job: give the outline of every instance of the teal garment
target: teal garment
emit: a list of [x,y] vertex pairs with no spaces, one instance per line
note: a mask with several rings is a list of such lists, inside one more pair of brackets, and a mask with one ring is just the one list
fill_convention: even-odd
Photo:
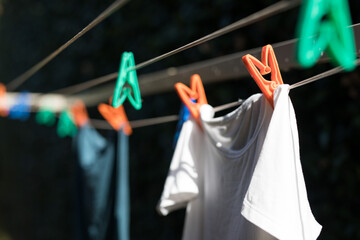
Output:
[[118,137],[119,141],[118,142],[119,155],[118,162],[119,162],[118,167],[118,186],[116,200],[116,209],[115,209],[118,221],[118,240],[130,240],[129,233],[130,225],[130,203],[129,180],[129,143],[128,136],[121,131],[118,131]]
[[116,240],[129,240],[129,223],[130,219],[129,196],[129,178],[128,159],[129,153],[128,137],[121,132],[111,132],[109,137],[105,138],[89,125],[84,125],[79,131],[74,140],[78,161],[77,216],[77,231],[78,239],[89,240],[103,240],[107,239]]

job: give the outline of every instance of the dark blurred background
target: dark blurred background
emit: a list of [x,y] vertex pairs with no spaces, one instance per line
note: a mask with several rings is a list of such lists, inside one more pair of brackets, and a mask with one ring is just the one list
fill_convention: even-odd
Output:
[[[34,92],[48,92],[117,71],[122,51],[132,51],[138,63],[159,55],[203,36],[276,2],[272,0],[239,1],[235,0],[167,0],[147,1],[133,0],[75,43],[18,89]],[[327,240],[344,239],[360,239],[360,163],[359,158],[360,140],[360,71],[344,73],[293,90],[290,94],[296,112],[299,130],[301,158],[310,202],[314,215],[323,228],[319,239]],[[55,129],[37,125],[33,114],[29,121],[23,122],[0,118],[0,240],[47,239],[75,239],[74,219],[75,163],[72,152],[72,138],[58,138]],[[112,0],[81,0],[77,1],[61,0],[0,0],[0,81],[6,84],[68,40],[113,2]],[[160,196],[173,152],[172,141],[176,126],[176,122],[136,129],[130,139],[131,193],[131,239],[181,239],[184,211],[178,211],[161,218],[154,209]],[[179,66],[294,38],[299,7],[216,39],[171,57],[138,71],[139,75],[174,66]],[[260,91],[252,79],[248,77],[204,86],[209,103],[214,106],[234,101]],[[180,101],[174,91],[144,98],[143,108],[137,112],[126,102],[125,107],[130,120],[161,116],[179,113]],[[331,68],[329,64],[319,64],[310,69],[299,69],[281,73],[285,83],[293,83]],[[360,1],[350,0],[353,23],[360,22]],[[91,118],[101,118],[95,107],[89,110]]]

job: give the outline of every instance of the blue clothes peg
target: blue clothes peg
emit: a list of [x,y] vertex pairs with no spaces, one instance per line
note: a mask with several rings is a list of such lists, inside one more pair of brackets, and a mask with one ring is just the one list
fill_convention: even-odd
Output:
[[28,92],[21,92],[23,93],[19,93],[19,95],[16,100],[16,104],[11,107],[9,111],[9,118],[13,119],[17,119],[22,121],[26,121],[30,116],[31,106],[29,105],[30,97]]

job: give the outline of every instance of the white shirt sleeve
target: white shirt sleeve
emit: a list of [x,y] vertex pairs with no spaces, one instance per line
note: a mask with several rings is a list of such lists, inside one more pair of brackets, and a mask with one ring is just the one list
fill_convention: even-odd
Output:
[[165,216],[170,212],[178,209],[186,207],[189,201],[197,197],[199,191],[197,183],[198,175],[194,160],[196,157],[196,143],[194,143],[194,135],[199,135],[200,130],[195,121],[190,118],[189,120],[185,122],[182,128],[171,163],[167,178],[166,179],[162,195],[157,207],[158,212]]
[[288,95],[289,89],[288,85],[281,85],[275,90],[274,97],[274,110],[261,152],[243,203],[242,214],[246,219],[269,233],[278,239],[283,240],[313,240],[317,238],[321,230],[321,226],[316,221],[311,211],[307,197],[307,194],[300,161],[298,135],[295,115],[292,104]]

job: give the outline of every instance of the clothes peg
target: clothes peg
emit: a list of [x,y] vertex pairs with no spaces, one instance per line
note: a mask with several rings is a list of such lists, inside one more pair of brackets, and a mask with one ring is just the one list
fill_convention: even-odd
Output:
[[124,109],[123,105],[122,105],[117,108],[112,107],[111,105],[103,104],[98,104],[98,109],[101,114],[104,118],[104,119],[108,121],[111,126],[117,131],[121,130],[125,133],[124,134],[128,136],[132,134],[132,129],[130,125]]
[[45,125],[49,127],[54,125],[56,121],[56,116],[54,112],[50,109],[45,108],[41,108],[36,115],[36,122],[41,125]]
[[355,68],[356,51],[353,31],[351,27],[351,20],[349,8],[347,0],[304,0],[301,9],[297,29],[298,40],[297,47],[297,58],[300,64],[305,67],[310,67],[314,65],[321,55],[323,51],[326,51],[331,59],[338,65],[339,65],[349,72]]
[[[200,119],[200,108],[203,104],[207,104],[207,101],[203,85],[200,77],[198,74],[194,74],[191,78],[191,82],[190,83],[191,89],[182,83],[177,83],[175,84],[175,88],[179,96],[182,101],[187,107],[192,115],[200,126],[201,126]],[[191,101],[193,100],[197,101],[195,102]]]
[[58,136],[63,138],[64,137],[68,136],[72,137],[76,135],[77,131],[76,125],[74,123],[72,118],[71,113],[66,110],[60,114],[60,115],[57,128],[57,132]]
[[[138,110],[142,108],[141,96],[137,76],[136,70],[127,70],[135,66],[135,62],[134,57],[132,52],[124,52],[122,55],[121,63],[119,72],[116,85],[114,92],[114,96],[112,106],[116,108],[120,107],[127,98],[134,108]],[[126,87],[125,85],[126,84],[130,87]]]
[[73,104],[71,108],[71,112],[74,118],[75,125],[79,128],[85,125],[89,122],[89,117],[86,108],[85,104],[82,101],[78,100]]
[[[275,54],[271,45],[267,45],[262,48],[261,62],[250,54],[243,56],[242,59],[246,67],[250,74],[257,84],[270,104],[274,107],[273,102],[273,94],[275,90],[279,85],[283,84],[283,82]],[[267,80],[262,76],[271,73],[271,81]]]
[[0,83],[0,116],[3,117],[7,117],[9,113],[9,111],[6,100],[6,88],[4,84]]
[[26,92],[22,92],[21,94],[20,92],[16,100],[16,104],[11,107],[9,111],[9,118],[13,119],[17,119],[22,121],[26,121],[30,116],[31,107],[29,104],[30,99],[29,98],[29,94]]

